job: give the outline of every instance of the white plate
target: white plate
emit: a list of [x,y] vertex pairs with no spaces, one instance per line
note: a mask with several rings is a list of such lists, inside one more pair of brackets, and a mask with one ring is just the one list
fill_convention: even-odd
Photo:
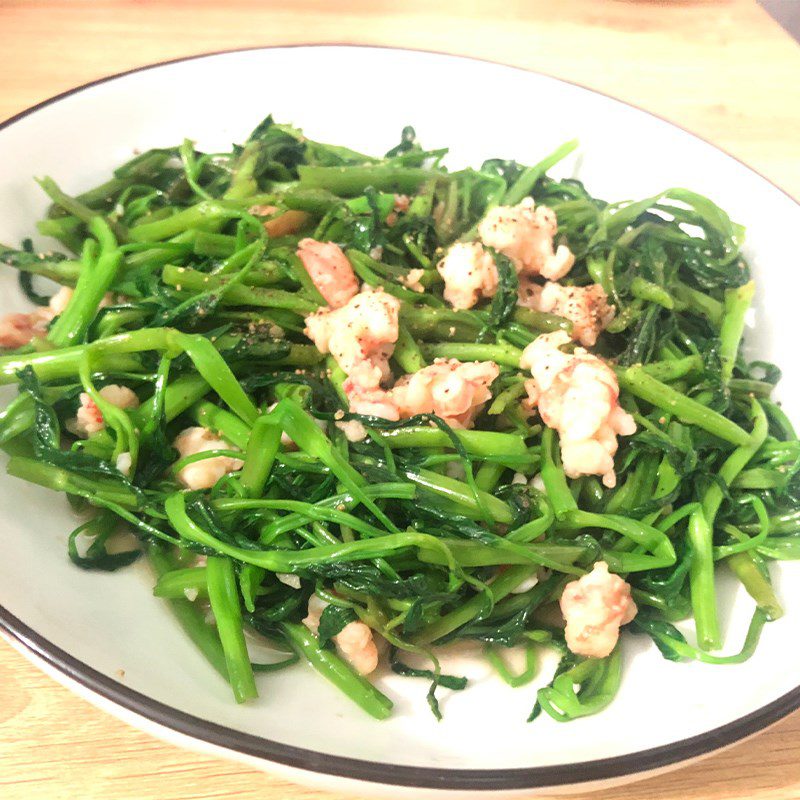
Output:
[[[800,705],[800,651],[796,634],[800,611],[800,567],[785,563],[774,571],[788,614],[766,628],[757,655],[740,667],[666,662],[643,637],[626,640],[624,684],[613,706],[597,716],[561,726],[548,718],[525,724],[536,687],[508,689],[479,665],[465,664],[474,681],[468,690],[444,699],[445,721],[436,724],[426,707],[424,682],[381,674],[378,685],[397,702],[392,719],[378,724],[305,667],[258,678],[262,699],[243,708],[233,704],[228,688],[190,644],[163,604],[150,594],[152,579],[142,565],[113,575],[87,574],[69,564],[65,541],[74,522],[63,498],[4,476],[0,481],[2,559],[0,563],[0,624],[46,662],[114,705],[194,741],[314,780],[318,786],[417,798],[429,793],[496,796],[626,779],[706,754],[765,727]],[[749,229],[747,251],[758,281],[758,332],[747,336],[751,349],[786,368],[781,394],[797,420],[798,379],[794,337],[779,334],[794,329],[800,270],[783,268],[796,249],[800,206],[739,162],[676,127],[614,100],[552,78],[494,64],[420,52],[346,47],[297,47],[225,53],[146,68],[77,89],[17,116],[0,129],[0,241],[13,243],[30,234],[47,203],[31,176],[50,174],[71,194],[98,183],[136,150],[174,144],[189,136],[203,149],[228,149],[268,113],[302,126],[310,136],[380,154],[395,143],[404,124],[414,124],[426,147],[450,146],[450,165],[475,164],[495,155],[533,163],[567,138],[580,137],[581,153],[556,171],[580,177],[594,194],[613,200],[644,197],[670,186],[686,186],[713,197]],[[723,619],[731,649],[739,649],[752,603],[723,580]],[[0,276],[2,310],[24,307],[9,269]]]

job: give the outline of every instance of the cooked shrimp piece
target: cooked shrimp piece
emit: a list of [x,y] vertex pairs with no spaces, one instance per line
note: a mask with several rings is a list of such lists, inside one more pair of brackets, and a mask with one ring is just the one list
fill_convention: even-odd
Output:
[[[376,669],[378,664],[378,651],[371,629],[364,623],[360,621],[354,621],[347,624],[338,634],[333,637],[333,641],[340,655],[346,660],[362,675],[368,675]],[[308,614],[302,621],[310,631],[316,636],[318,632],[319,623],[323,611],[329,604],[320,598],[315,593],[309,597]]]
[[16,349],[30,343],[35,338],[45,337],[47,330],[47,326],[53,319],[65,309],[75,290],[68,287],[62,287],[51,297],[47,306],[37,308],[30,312],[9,314],[0,320],[0,348]]
[[614,473],[614,457],[617,447],[616,440],[613,447],[609,448],[603,446],[600,441],[591,438],[570,442],[562,439],[560,443],[561,458],[566,473],[571,477],[585,474],[589,475],[593,474],[603,476],[603,480],[606,484],[606,476]]
[[397,223],[400,213],[405,213],[408,209],[410,205],[410,199],[408,196],[395,194],[394,199],[393,209],[387,216],[385,221],[388,226],[391,227]]
[[[0,320],[0,348],[16,349],[30,343],[35,338],[46,337],[48,324],[65,310],[74,293],[74,289],[63,286],[51,297],[47,306],[37,308],[31,312],[10,314]],[[114,300],[112,293],[106,293],[100,303],[100,308],[106,307],[113,304]]]
[[557,232],[557,221],[555,213],[545,206],[536,207],[533,199],[527,196],[516,206],[497,206],[489,210],[479,224],[478,229],[480,237],[484,244],[494,248],[511,259],[519,273],[542,276],[554,281],[566,276],[574,264],[574,256],[566,245],[560,245],[554,249],[553,239]]
[[[77,435],[86,438],[102,430],[106,425],[101,411],[88,393],[81,393],[79,397],[80,405],[75,418],[67,423],[68,430]],[[102,387],[99,391],[100,396],[107,402],[123,410],[139,407],[139,399],[129,387],[113,384]]]
[[[63,313],[74,294],[74,288],[63,286],[49,299],[48,308],[54,317]],[[111,296],[107,293],[101,302],[101,307],[111,304]]]
[[347,624],[340,633],[333,638],[338,651],[361,675],[367,675],[375,671],[378,665],[379,657],[377,646],[374,640],[372,630],[364,623],[360,621],[354,621]]
[[306,334],[322,353],[331,353],[339,365],[354,383],[366,389],[377,387],[391,376],[388,363],[399,333],[398,320],[400,304],[398,299],[380,289],[374,290],[370,287],[364,287],[361,292],[353,297],[346,305],[334,310],[324,308],[306,317]]
[[392,402],[396,407],[401,419],[425,413],[434,413],[454,428],[468,428],[491,397],[490,386],[499,374],[499,366],[492,361],[463,363],[455,359],[437,359],[433,364],[415,373],[401,377],[389,394]]
[[287,210],[278,216],[268,220],[263,223],[264,228],[270,237],[275,238],[290,235],[296,233],[309,223],[311,218],[309,214],[303,211],[297,210]]
[[276,573],[276,577],[278,581],[291,588],[297,590],[301,589],[301,581],[299,576],[291,573]]
[[599,333],[614,319],[615,309],[609,303],[605,290],[598,284],[581,287],[571,287],[548,281],[543,287],[536,284],[527,276],[521,276],[519,287],[520,304],[534,310],[550,313],[563,317],[573,323],[573,338],[586,347],[595,346]]
[[[473,362],[463,363],[455,359],[437,359],[433,364],[417,372],[399,378],[392,389],[386,390],[377,386],[367,388],[351,379],[344,382],[343,386],[351,412],[395,421],[426,413],[438,415],[453,428],[468,428],[491,397],[490,386],[499,374],[499,367],[493,362]],[[364,426],[355,420],[336,424],[343,430],[350,441],[362,441],[366,434]]]
[[330,307],[335,309],[346,305],[349,300],[358,293],[359,284],[351,265],[341,248],[333,242],[320,242],[310,238],[306,238],[299,241],[297,253],[314,284]]
[[350,411],[355,414],[378,417],[392,421],[398,421],[400,417],[399,410],[392,397],[392,392],[381,389],[365,389],[349,380],[342,385],[348,400]]
[[99,391],[100,396],[109,403],[121,409],[137,408],[139,405],[139,400],[135,393],[129,388],[122,385],[110,384],[101,388]]
[[569,335],[562,331],[557,331],[552,333],[538,336],[533,342],[526,347],[519,363],[523,369],[530,369],[534,378],[535,386],[529,382],[525,383],[530,395],[534,391],[542,392],[549,390],[558,374],[571,364],[573,360],[573,356],[559,349],[570,341]]
[[412,269],[405,275],[399,277],[399,282],[407,288],[419,293],[423,293],[425,289],[420,279],[424,276],[425,270],[420,268],[416,269]]
[[132,457],[131,453],[126,451],[119,454],[116,459],[115,464],[117,470],[127,477],[129,477],[132,465]]
[[559,432],[562,463],[566,474],[573,479],[582,475],[601,475],[605,486],[612,489],[616,484],[613,458],[618,448],[617,435],[632,435],[637,428],[633,418],[618,405],[619,387],[615,373],[602,361],[582,348],[576,348],[573,354],[564,353],[559,348],[569,342],[569,335],[562,331],[538,336],[523,352],[520,365],[531,370],[533,380],[525,383],[529,405],[537,407],[543,423]]
[[[46,310],[52,318],[64,312],[68,305],[74,294],[74,289],[63,285],[50,299]],[[118,301],[117,298],[124,300],[124,296],[115,294],[111,292],[107,292],[100,301],[99,308],[106,308],[113,305]]]
[[[223,475],[239,470],[243,467],[243,461],[227,456],[218,456],[194,462],[182,468],[177,475],[178,481],[191,490],[207,489],[213,487]],[[235,448],[203,427],[190,427],[179,433],[173,443],[181,458],[213,450],[230,450]]]
[[618,576],[610,573],[606,562],[598,561],[591,572],[566,585],[560,599],[560,607],[566,623],[565,636],[568,648],[574,653],[590,657],[603,658],[611,654],[618,640],[620,626],[631,622],[637,613],[637,607],[631,596],[631,586]]
[[563,441],[582,441],[593,437],[606,422],[617,399],[617,391],[612,384],[613,373],[601,362],[581,361],[579,358],[557,377],[554,387],[556,391],[544,394],[539,400],[539,412],[546,424],[562,429],[561,437]]
[[366,427],[359,420],[349,420],[345,421],[337,421],[335,426],[344,433],[347,440],[354,443],[363,441],[367,435]]
[[34,338],[43,337],[46,333],[46,327],[48,320],[34,317],[35,312],[29,313],[15,313],[9,314],[0,319],[0,348],[9,349],[16,349],[30,343]]
[[248,213],[260,217],[266,217],[271,216],[278,211],[278,207],[274,205],[267,205],[257,204],[248,208]]
[[[367,388],[361,383],[348,378],[343,384],[343,389],[347,398],[350,412],[356,414],[379,417],[391,421],[398,421],[400,418],[398,409],[392,398],[391,392],[380,388],[378,385]],[[348,441],[355,442],[363,441],[366,437],[367,433],[365,426],[359,420],[337,421],[336,426],[343,431]]]
[[459,242],[450,246],[444,257],[436,266],[445,284],[444,298],[454,309],[461,310],[472,308],[481,298],[493,297],[498,286],[498,272],[491,254],[484,249],[480,242]]

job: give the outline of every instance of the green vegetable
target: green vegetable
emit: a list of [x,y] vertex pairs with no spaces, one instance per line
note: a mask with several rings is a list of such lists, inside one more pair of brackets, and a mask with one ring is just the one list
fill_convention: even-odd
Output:
[[225,656],[228,676],[236,701],[240,703],[258,696],[244,637],[239,596],[232,563],[229,559],[217,557],[208,558],[207,569],[207,582],[209,598]]
[[[268,116],[242,145],[222,153],[203,153],[190,141],[143,153],[79,196],[69,195],[49,177],[39,182],[54,204],[37,227],[74,253],[35,253],[30,241],[0,248],[0,268],[17,270],[23,292],[39,308],[37,339],[0,355],[0,383],[19,389],[0,416],[0,445],[10,453],[9,475],[66,494],[85,519],[67,538],[68,557],[80,569],[113,572],[146,554],[157,576],[154,590],[241,703],[271,689],[272,673],[303,661],[377,720],[390,716],[393,703],[349,662],[339,634],[357,620],[387,641],[392,671],[428,682],[428,703],[438,719],[442,690],[469,691],[465,677],[441,674],[437,648],[452,642],[470,642],[511,690],[537,678],[541,651],[556,650],[562,659],[552,682],[538,691],[531,719],[543,712],[562,722],[597,712],[611,703],[622,678],[621,659],[628,633],[645,633],[668,659],[737,664],[753,654],[763,627],[784,612],[770,576],[770,561],[800,558],[800,439],[772,394],[781,375],[776,366],[744,358],[745,319],[756,290],[741,252],[744,231],[709,199],[677,187],[643,199],[609,203],[594,196],[575,178],[555,179],[547,172],[578,146],[570,141],[532,166],[494,157],[476,169],[446,170],[443,150],[424,150],[410,126],[382,159],[316,140]],[[636,433],[618,437],[613,472],[575,476],[574,459],[560,457],[565,442],[531,404],[524,349],[544,332],[573,334],[578,322],[518,305],[518,263],[494,248],[497,290],[464,311],[449,307],[437,265],[450,244],[477,239],[479,223],[490,208],[530,199],[558,217],[554,246],[567,245],[576,258],[563,286],[602,285],[616,314],[591,351],[611,366],[619,382],[619,404],[636,420]],[[500,369],[486,402],[470,408],[471,386],[437,384],[436,405],[396,420],[349,411],[354,384],[335,334],[321,351],[305,334],[307,317],[324,306],[319,276],[297,257],[298,241],[307,236],[339,245],[361,286],[394,296],[400,305],[396,342],[383,343],[392,376],[376,374],[364,396],[381,414],[398,394],[382,394],[392,381],[444,359],[494,361]],[[579,579],[601,560],[629,584],[639,613],[606,659],[577,656],[549,621],[567,583]],[[729,569],[755,601],[755,613],[741,652],[722,656],[717,569]],[[75,289],[62,314],[49,321],[39,276]],[[134,390],[138,408],[118,409],[103,388],[117,383]],[[201,451],[178,453],[172,443],[188,427],[200,427]],[[303,624],[313,594],[326,604],[316,634]],[[246,648],[257,637],[278,654],[254,665]],[[79,409],[82,419],[103,417],[90,436],[76,435]],[[674,624],[692,618],[697,633],[687,641]],[[509,668],[509,647],[525,654],[521,671]],[[586,413],[615,398],[612,384]],[[136,537],[119,552],[117,531]],[[375,344],[366,331],[355,344],[368,350]],[[181,671],[186,665],[157,662],[157,669]],[[411,290],[410,271],[424,290]]]

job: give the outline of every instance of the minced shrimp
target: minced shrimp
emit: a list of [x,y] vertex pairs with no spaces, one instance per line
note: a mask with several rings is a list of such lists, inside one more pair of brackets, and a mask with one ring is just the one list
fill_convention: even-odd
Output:
[[484,244],[493,248],[510,258],[519,273],[537,275],[555,281],[565,276],[573,266],[575,257],[566,245],[560,245],[554,249],[554,238],[557,232],[557,219],[555,213],[545,206],[536,207],[533,199],[527,196],[516,206],[497,206],[489,210],[478,225],[478,232]]
[[399,214],[407,212],[410,205],[410,199],[407,195],[395,194],[394,197],[393,209],[387,216],[385,222],[390,227],[394,226],[399,218]]
[[[346,660],[362,675],[367,675],[373,672],[378,666],[379,655],[372,631],[366,624],[360,621],[353,621],[344,626],[342,630],[332,638],[335,645],[341,656]],[[317,635],[320,619],[323,611],[329,604],[320,598],[315,593],[309,597],[308,614],[302,621],[311,632]]]
[[637,428],[633,418],[618,405],[619,387],[615,373],[600,359],[581,348],[576,348],[574,354],[565,353],[558,349],[569,342],[570,336],[562,331],[538,336],[524,351],[521,361],[522,368],[530,368],[533,378],[525,383],[531,405],[537,406],[543,423],[559,432],[562,463],[566,474],[573,479],[582,475],[601,475],[605,486],[612,489],[616,484],[613,457],[618,447],[617,435],[632,435]]
[[519,304],[529,308],[547,313],[552,313],[568,320],[573,323],[573,339],[588,347],[595,345],[599,334],[614,319],[615,309],[608,302],[607,294],[599,283],[581,287],[573,286],[565,286],[549,281],[543,286],[536,284],[527,276],[521,276],[519,284]]
[[331,353],[339,365],[354,383],[366,389],[377,387],[391,376],[388,361],[393,351],[399,332],[398,320],[400,304],[397,298],[383,291],[365,287],[339,310],[323,309],[306,317],[306,334],[322,353]]
[[[47,306],[37,308],[27,313],[12,313],[0,319],[0,348],[15,349],[30,343],[34,338],[42,338],[46,336],[48,324],[65,310],[74,293],[74,289],[63,285],[50,299]],[[113,304],[114,298],[111,293],[106,293],[99,305],[100,309]]]
[[606,562],[598,561],[591,572],[565,586],[560,599],[560,607],[566,623],[565,636],[568,648],[574,653],[591,657],[604,658],[612,652],[618,640],[620,627],[632,621],[637,612],[637,607],[631,596],[631,586],[618,576],[610,573]]
[[[499,374],[499,367],[493,362],[461,362],[455,359],[437,359],[433,364],[415,373],[400,377],[392,389],[366,388],[347,380],[343,386],[352,413],[375,416],[392,421],[409,418],[421,414],[436,414],[452,427],[461,429],[470,427],[491,396],[490,386]],[[363,439],[365,434],[364,427],[352,421],[340,425],[352,442]]]
[[50,299],[47,306],[39,307],[28,313],[15,313],[7,315],[0,320],[0,348],[15,349],[30,343],[35,338],[40,338],[46,336],[48,324],[65,309],[75,290],[68,287],[61,287]]
[[16,349],[28,344],[35,338],[40,338],[46,335],[48,323],[52,317],[47,317],[41,313],[44,309],[28,313],[14,313],[6,315],[0,320],[0,348],[9,349]]
[[267,204],[268,205],[257,204],[248,208],[248,213],[260,217],[268,217],[274,215],[278,210],[278,206]]
[[299,241],[297,254],[319,292],[331,308],[336,309],[345,305],[359,292],[359,283],[350,263],[341,248],[335,242],[321,242],[308,237]]
[[[74,419],[67,422],[67,429],[78,436],[87,437],[100,431],[106,426],[102,413],[95,402],[88,393],[81,393],[79,397],[80,405]],[[128,387],[114,384],[110,384],[101,388],[98,393],[107,402],[121,409],[137,408],[140,404],[137,395]]]
[[[239,470],[243,467],[243,461],[227,456],[216,456],[191,463],[181,469],[177,475],[178,481],[191,490],[207,489],[213,487],[222,476],[228,473]],[[232,446],[203,427],[190,427],[179,433],[173,443],[181,458],[213,450],[231,450]]]
[[273,238],[290,235],[298,232],[310,222],[311,216],[306,212],[298,210],[290,209],[277,216],[267,220],[263,224],[263,226],[269,236]]
[[402,213],[407,212],[410,206],[411,200],[406,194],[394,194],[394,203],[393,208],[395,212]]
[[480,242],[454,243],[436,267],[445,284],[444,298],[454,309],[461,310],[472,308],[481,298],[491,297],[496,293],[498,285],[498,273],[492,255],[484,249]]
[[399,379],[390,393],[401,419],[425,413],[433,413],[440,417],[453,428],[468,428],[491,397],[490,386],[499,374],[499,366],[491,361],[477,362],[461,362],[456,359],[437,359],[433,364],[413,374],[404,376]]
[[422,293],[426,290],[424,286],[421,282],[421,278],[425,275],[425,270],[420,268],[415,269],[411,269],[406,275],[402,275],[398,277],[399,282],[407,288],[418,293]]

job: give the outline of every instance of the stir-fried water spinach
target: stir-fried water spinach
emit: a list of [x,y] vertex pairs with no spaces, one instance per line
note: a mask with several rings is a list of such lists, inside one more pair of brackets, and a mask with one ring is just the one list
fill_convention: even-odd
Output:
[[[225,153],[201,153],[191,142],[138,155],[101,185],[73,197],[49,177],[38,181],[53,203],[37,231],[60,242],[60,253],[3,247],[1,261],[19,271],[21,287],[35,303],[47,303],[44,277],[75,290],[67,306],[32,343],[0,357],[0,383],[17,383],[20,393],[0,415],[0,441],[10,454],[9,474],[64,493],[87,518],[70,536],[69,557],[86,570],[120,570],[144,554],[157,576],[155,593],[169,603],[184,629],[242,702],[269,691],[270,671],[304,661],[376,719],[390,715],[393,702],[337,653],[331,638],[359,619],[389,643],[383,660],[397,673],[427,680],[434,714],[443,691],[465,689],[466,679],[442,673],[436,654],[445,643],[471,639],[512,688],[538,677],[537,651],[552,648],[562,656],[555,678],[534,697],[520,688],[520,718],[545,712],[560,721],[595,713],[611,702],[620,682],[622,641],[607,659],[570,654],[553,611],[565,585],[602,560],[630,583],[639,613],[625,631],[649,635],[667,659],[731,663],[750,657],[765,623],[783,613],[770,581],[769,562],[800,557],[800,441],[772,394],[781,372],[769,364],[745,361],[740,345],[753,287],[741,250],[743,230],[710,200],[678,187],[636,202],[609,203],[592,197],[579,180],[548,178],[547,171],[576,146],[572,142],[533,167],[492,158],[477,169],[450,171],[441,164],[446,151],[424,151],[410,127],[383,159],[313,141],[268,117],[242,146]],[[543,332],[571,329],[567,319],[517,306],[515,271],[498,256],[500,287],[492,300],[459,312],[445,304],[436,264],[448,244],[472,238],[486,210],[530,196],[557,213],[559,237],[577,257],[565,284],[603,286],[617,313],[593,350],[612,365],[638,432],[619,441],[616,489],[605,489],[594,475],[568,480],[560,464],[557,439],[536,415],[522,413],[521,350]],[[350,414],[341,392],[342,372],[304,336],[304,318],[324,302],[295,252],[302,236],[340,244],[360,280],[400,298],[400,335],[391,361],[395,374],[414,372],[437,358],[496,361],[502,370],[472,431],[455,430],[432,414],[394,422]],[[738,655],[722,656],[716,575],[724,562],[756,602],[750,631]],[[223,455],[244,462],[206,491],[187,491],[175,477],[187,464]],[[172,445],[179,430],[198,425],[224,438],[227,447],[180,458]],[[83,392],[96,402],[106,425],[83,439],[69,434]],[[140,406],[126,411],[108,403],[98,391],[110,383],[134,390]],[[265,637],[281,655],[271,664],[251,663],[245,635]],[[312,593],[328,602],[316,634],[302,623]],[[367,427],[367,438],[350,443],[338,424],[356,419]],[[122,528],[136,535],[139,545],[121,552],[107,545]],[[508,648],[523,648],[527,665],[519,675],[508,668]],[[405,213],[394,212],[396,192],[411,198]],[[693,619],[694,634],[686,638],[674,623]],[[406,286],[410,270],[416,270],[422,294]]]

